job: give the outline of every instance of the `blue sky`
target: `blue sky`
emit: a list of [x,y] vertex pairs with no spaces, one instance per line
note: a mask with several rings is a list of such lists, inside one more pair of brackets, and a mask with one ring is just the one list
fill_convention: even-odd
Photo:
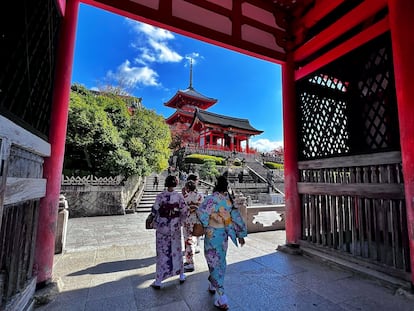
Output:
[[186,89],[189,85],[189,59],[193,58],[193,87],[200,93],[219,101],[207,111],[219,114],[248,119],[251,125],[264,133],[251,138],[250,146],[262,151],[269,151],[281,145],[283,139],[282,110],[281,69],[279,65],[248,56],[141,23],[81,3],[79,14],[72,79],[72,83],[80,83],[92,90],[106,84],[119,85],[129,85],[132,95],[143,98],[143,105],[147,108],[155,110],[158,114],[168,117],[175,111],[163,105],[180,89]]

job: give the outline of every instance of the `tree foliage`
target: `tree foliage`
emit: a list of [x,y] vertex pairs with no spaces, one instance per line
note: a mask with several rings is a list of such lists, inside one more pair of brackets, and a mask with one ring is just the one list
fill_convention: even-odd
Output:
[[212,180],[219,175],[219,172],[216,166],[216,162],[213,160],[206,160],[201,166],[199,172],[200,178],[203,179],[208,180]]
[[64,173],[70,175],[74,174],[85,175],[92,174],[98,176],[111,176],[122,175],[126,177],[135,174],[146,175],[153,171],[159,172],[167,168],[170,151],[168,147],[171,141],[170,131],[163,118],[153,111],[143,108],[137,109],[132,117],[128,112],[127,106],[122,96],[109,93],[92,92],[80,85],[74,84],[71,91],[69,114],[66,143],[66,148],[64,168]]
[[142,174],[146,174],[152,171],[160,172],[168,167],[168,159],[170,155],[170,151],[169,146],[171,142],[171,136],[169,128],[162,116],[156,114],[153,110],[143,109],[138,109],[130,121],[130,125],[126,134],[126,144],[134,157],[139,157],[144,165]]

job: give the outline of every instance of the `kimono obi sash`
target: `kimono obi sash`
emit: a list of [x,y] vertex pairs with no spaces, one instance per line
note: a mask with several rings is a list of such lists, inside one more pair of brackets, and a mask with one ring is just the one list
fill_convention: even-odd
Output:
[[160,206],[159,211],[160,218],[161,217],[170,219],[172,218],[176,218],[180,216],[179,205],[179,203],[164,203]]
[[188,204],[189,208],[189,212],[191,213],[195,213],[198,208],[199,204],[198,204],[195,202],[189,202]]

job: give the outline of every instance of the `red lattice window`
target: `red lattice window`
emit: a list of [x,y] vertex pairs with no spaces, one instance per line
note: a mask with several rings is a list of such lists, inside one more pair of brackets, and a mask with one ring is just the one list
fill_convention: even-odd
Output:
[[392,62],[392,54],[389,33],[378,38],[307,77],[297,83],[299,151],[300,160],[329,157],[350,154],[356,154],[387,151],[400,149],[397,111]]

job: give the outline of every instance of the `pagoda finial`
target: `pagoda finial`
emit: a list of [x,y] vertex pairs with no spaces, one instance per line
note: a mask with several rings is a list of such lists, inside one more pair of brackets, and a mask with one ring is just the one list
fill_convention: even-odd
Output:
[[190,79],[189,88],[191,89],[193,88],[192,81],[192,71],[193,61],[191,57],[190,60]]

